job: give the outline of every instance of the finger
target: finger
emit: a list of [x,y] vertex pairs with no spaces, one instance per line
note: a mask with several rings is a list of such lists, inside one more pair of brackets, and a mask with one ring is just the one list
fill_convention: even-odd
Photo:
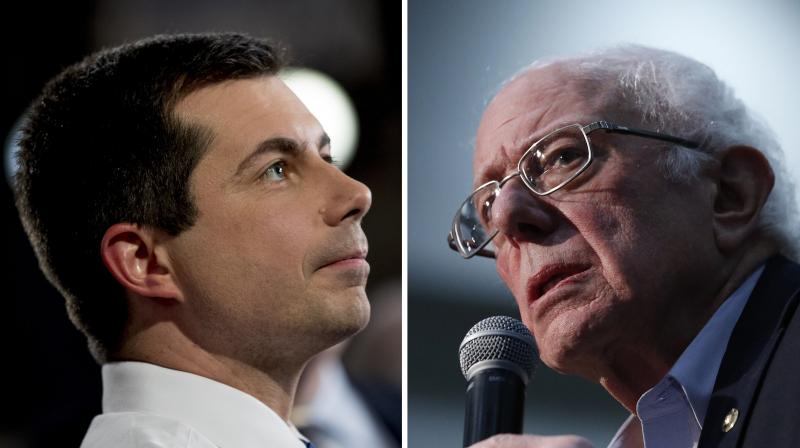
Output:
[[581,437],[572,435],[552,436],[520,435],[510,434],[500,434],[473,445],[469,448],[595,448],[588,440]]

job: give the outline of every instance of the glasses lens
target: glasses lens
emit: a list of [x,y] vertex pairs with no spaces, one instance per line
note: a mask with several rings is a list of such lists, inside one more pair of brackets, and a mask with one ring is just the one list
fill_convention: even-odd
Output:
[[499,183],[491,182],[476,190],[461,206],[454,221],[454,231],[456,243],[462,255],[470,256],[485,246],[494,235],[492,220],[492,206],[499,190]]
[[561,128],[549,134],[533,145],[520,161],[520,169],[524,181],[532,190],[539,194],[547,194],[559,188],[571,180],[586,168],[590,160],[590,152],[586,135],[583,132],[581,126],[576,124]]

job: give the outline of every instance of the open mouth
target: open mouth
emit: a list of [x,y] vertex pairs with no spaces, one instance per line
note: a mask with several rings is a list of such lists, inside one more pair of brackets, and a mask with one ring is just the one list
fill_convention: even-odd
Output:
[[549,280],[542,285],[539,289],[539,295],[540,297],[547,293],[551,289],[554,287],[562,280],[574,274],[571,273],[562,273],[554,276]]
[[555,288],[561,283],[571,278],[588,270],[590,266],[581,264],[579,265],[562,265],[545,267],[533,278],[529,290],[529,303],[531,303]]

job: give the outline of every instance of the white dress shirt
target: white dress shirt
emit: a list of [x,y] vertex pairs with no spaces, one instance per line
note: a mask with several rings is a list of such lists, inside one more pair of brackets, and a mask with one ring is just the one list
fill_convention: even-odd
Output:
[[[702,426],[719,369],[732,332],[764,268],[760,266],[746,280],[719,308],[679,358],[665,377],[651,389],[645,392],[637,402],[637,415],[630,415],[609,444],[608,448],[625,448],[636,445],[638,440],[643,438],[645,448],[697,448]],[[637,431],[642,434],[632,434]]]
[[80,448],[153,448],[158,447],[183,448],[305,448],[305,440],[294,427],[288,424],[267,406],[252,396],[229,386],[201,376],[141,362],[120,362],[105,364],[102,369],[103,389],[103,413],[94,418]]

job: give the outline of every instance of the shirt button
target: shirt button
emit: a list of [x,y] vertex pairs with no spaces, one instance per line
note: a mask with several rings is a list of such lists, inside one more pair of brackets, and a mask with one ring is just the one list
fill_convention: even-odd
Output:
[[727,433],[733,428],[737,421],[739,413],[738,409],[732,408],[727,414],[724,419],[722,426],[722,430]]

